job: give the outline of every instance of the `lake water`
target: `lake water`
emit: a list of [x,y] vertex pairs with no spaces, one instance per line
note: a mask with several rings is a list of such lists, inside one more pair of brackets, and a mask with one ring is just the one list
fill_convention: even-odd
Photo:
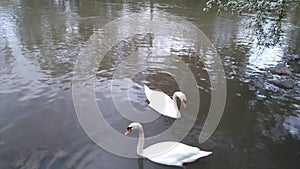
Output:
[[[98,48],[87,42],[102,30],[103,26],[121,17],[133,14],[144,14],[155,21],[161,18],[180,17],[195,25],[205,34],[217,51],[221,59],[225,73],[227,86],[226,103],[221,121],[212,136],[206,142],[199,144],[198,139],[211,105],[211,80],[207,72],[213,71],[210,67],[212,63],[208,58],[204,64],[190,48],[191,41],[187,38],[179,38],[175,36],[164,36],[153,33],[141,33],[118,42],[107,52],[97,68],[95,79],[95,94],[97,103],[109,125],[116,131],[123,133],[130,121],[122,116],[114,104],[110,89],[113,79],[114,72],[118,69],[118,65],[132,53],[138,53],[134,63],[130,63],[124,68],[130,71],[144,65],[146,60],[154,67],[138,72],[132,77],[117,81],[116,88],[122,89],[129,83],[129,97],[115,96],[121,102],[130,101],[135,108],[142,112],[149,110],[143,90],[143,84],[148,84],[151,88],[163,91],[171,96],[179,87],[174,78],[164,70],[174,69],[172,62],[184,61],[195,77],[200,96],[199,112],[195,124],[181,142],[207,150],[213,151],[213,155],[184,166],[188,168],[219,169],[228,168],[265,168],[280,169],[284,168],[295,169],[300,167],[300,88],[299,61],[292,61],[290,56],[299,54],[300,30],[299,10],[289,12],[282,21],[279,45],[272,46],[260,45],[259,41],[267,41],[267,37],[259,37],[254,27],[247,26],[251,20],[251,15],[233,15],[224,13],[217,15],[215,11],[203,13],[204,1],[181,1],[171,2],[163,0],[138,2],[134,1],[110,1],[49,0],[39,1],[29,0],[15,1],[1,0],[0,5],[0,154],[0,168],[29,168],[33,169],[64,168],[76,169],[113,168],[174,168],[150,162],[146,159],[129,158],[118,156],[101,148],[91,140],[80,125],[74,106],[72,91],[72,82],[74,69],[81,51],[87,47]],[[150,123],[145,123],[144,126],[147,137],[156,135],[168,129],[175,121],[166,117],[160,117]],[[293,72],[293,76],[281,76],[270,73],[269,69],[282,62],[286,62]],[[272,84],[272,80],[291,79],[295,84],[294,89],[282,89]],[[178,56],[174,61],[167,53]],[[188,103],[194,105],[193,101],[187,96]],[[173,134],[184,132],[178,128]],[[264,24],[267,29],[271,21]],[[187,113],[186,118],[193,118]],[[159,30],[163,25],[157,24]],[[208,53],[207,58],[212,57]]]

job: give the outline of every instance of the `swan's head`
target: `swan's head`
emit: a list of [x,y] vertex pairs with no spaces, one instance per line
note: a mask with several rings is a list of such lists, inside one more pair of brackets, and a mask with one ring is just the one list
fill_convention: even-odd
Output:
[[140,123],[136,122],[133,122],[129,124],[125,133],[125,135],[128,135],[131,131],[135,129],[140,129],[138,130],[142,129],[142,125]]
[[183,92],[178,91],[173,94],[177,94],[176,95],[180,100],[182,103],[182,105],[185,109],[187,105],[187,101],[186,96]]

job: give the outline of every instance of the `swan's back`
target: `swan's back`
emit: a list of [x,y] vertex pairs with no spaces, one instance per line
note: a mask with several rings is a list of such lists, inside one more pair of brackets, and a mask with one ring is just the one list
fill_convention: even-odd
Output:
[[201,151],[199,148],[186,145],[181,143],[169,141],[166,142],[161,142],[150,146],[143,150],[143,156],[154,162],[161,163],[161,164],[177,166],[181,166],[184,164],[182,163],[187,163],[192,162],[202,157],[209,156],[212,152]]

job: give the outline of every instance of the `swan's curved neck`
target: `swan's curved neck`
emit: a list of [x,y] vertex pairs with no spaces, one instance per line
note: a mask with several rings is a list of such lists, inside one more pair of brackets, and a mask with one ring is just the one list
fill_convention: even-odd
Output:
[[144,140],[144,133],[143,128],[140,124],[138,128],[139,133],[139,137],[137,147],[137,154],[142,156],[143,152]]
[[178,92],[175,92],[172,97],[173,99],[174,106],[177,112],[177,115],[181,114],[180,113],[178,108],[177,101],[176,97],[179,97]]

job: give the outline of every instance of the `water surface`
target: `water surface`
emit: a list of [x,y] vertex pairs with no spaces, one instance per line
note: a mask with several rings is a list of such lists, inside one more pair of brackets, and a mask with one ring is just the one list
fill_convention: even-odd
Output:
[[[210,82],[207,72],[209,68],[190,52],[188,39],[181,39],[179,44],[175,37],[164,37],[153,34],[141,34],[131,37],[117,44],[106,54],[97,71],[95,87],[97,102],[109,124],[115,129],[123,133],[130,121],[121,116],[114,106],[110,93],[110,87],[113,74],[120,62],[133,52],[139,52],[139,59],[135,64],[142,65],[146,57],[154,57],[153,62],[157,69],[148,69],[135,75],[133,79],[126,79],[131,82],[129,98],[119,98],[130,101],[138,110],[145,111],[149,109],[146,103],[142,85],[147,83],[152,88],[159,89],[170,95],[179,88],[173,77],[161,71],[170,59],[161,53],[154,53],[157,47],[176,55],[188,65],[197,80],[201,101],[195,125],[182,142],[214,152],[211,156],[186,165],[187,168],[205,168],[209,169],[230,168],[270,168],[274,169],[287,168],[298,168],[300,164],[300,118],[299,61],[289,61],[288,56],[300,53],[297,47],[300,43],[299,28],[299,12],[290,12],[283,21],[283,31],[280,45],[265,47],[255,43],[261,38],[254,36],[255,29],[244,26],[250,21],[250,17],[246,15],[239,16],[226,14],[204,13],[202,10],[204,2],[192,1],[184,1],[168,2],[163,0],[138,2],[128,1],[79,1],[75,0],[63,1],[54,0],[42,1],[25,0],[23,1],[0,1],[0,8],[0,145],[0,168],[70,168],[85,168],[89,169],[100,168],[173,168],[153,163],[145,159],[130,159],[114,155],[100,148],[89,139],[78,122],[74,108],[71,88],[74,65],[81,49],[91,36],[107,23],[128,14],[148,12],[156,17],[165,12],[171,16],[180,16],[199,27],[208,37],[216,48],[222,60],[227,80],[227,96],[226,105],[222,119],[217,129],[210,139],[201,145],[197,140],[209,110],[211,94]],[[146,136],[156,135],[169,128],[174,121],[166,117],[160,117],[151,124],[145,124]],[[286,62],[294,73],[292,77],[273,75],[267,70],[281,62]],[[270,81],[281,78],[292,79],[296,84],[295,89],[285,90],[274,86]],[[66,155],[58,153],[63,151]],[[177,132],[182,132],[179,128]]]

